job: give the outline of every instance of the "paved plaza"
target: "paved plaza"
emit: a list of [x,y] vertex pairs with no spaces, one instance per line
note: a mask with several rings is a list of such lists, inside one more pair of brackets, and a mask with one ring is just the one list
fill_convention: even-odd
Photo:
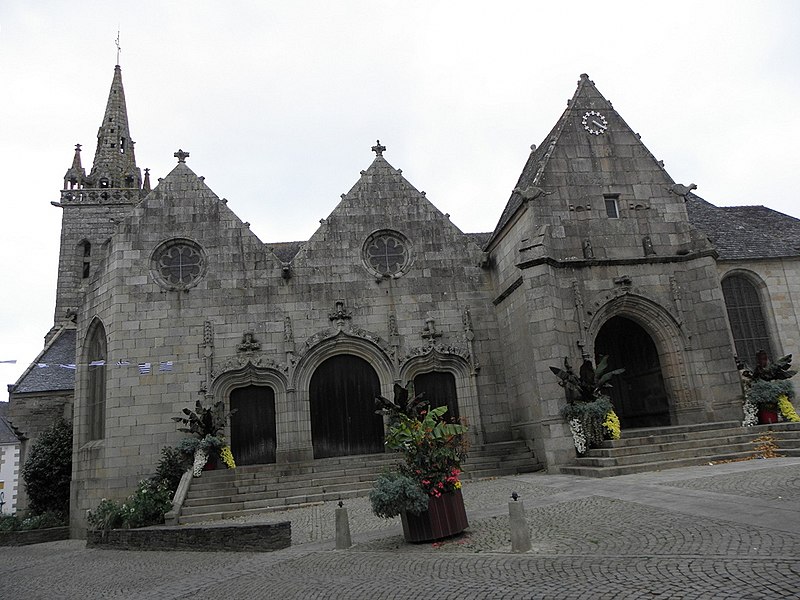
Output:
[[[379,520],[370,513],[366,498],[346,501],[354,544],[350,550],[333,550],[335,502],[240,519],[244,521],[292,520],[293,547],[274,553],[88,551],[79,539],[3,550],[0,565],[0,599],[56,598],[191,599],[398,599],[593,598],[682,599],[696,598],[741,599],[800,598],[800,458],[777,458],[688,468],[602,479],[536,473],[465,483],[464,494],[471,526],[464,535],[437,544],[405,545],[397,520]],[[506,505],[513,490],[524,502],[534,547],[528,554],[511,554]]]

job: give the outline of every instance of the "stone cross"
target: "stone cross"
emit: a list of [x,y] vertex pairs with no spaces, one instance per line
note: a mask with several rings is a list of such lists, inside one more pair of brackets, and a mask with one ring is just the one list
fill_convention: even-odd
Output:
[[185,152],[181,149],[178,150],[178,151],[174,153],[174,157],[178,158],[178,162],[181,163],[186,163],[185,159],[189,157],[190,156],[189,152]]
[[371,148],[372,151],[376,153],[376,156],[382,156],[382,154],[386,149],[386,147],[381,145],[379,140],[378,139],[376,145]]

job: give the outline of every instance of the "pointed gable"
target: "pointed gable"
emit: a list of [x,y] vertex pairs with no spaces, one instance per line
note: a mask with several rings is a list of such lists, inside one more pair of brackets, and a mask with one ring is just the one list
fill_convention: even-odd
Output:
[[[536,225],[565,226],[565,236],[580,235],[587,239],[591,234],[609,236],[628,235],[629,239],[601,240],[601,244],[618,246],[617,250],[623,254],[635,254],[644,237],[663,250],[668,246],[688,242],[682,237],[688,229],[677,227],[662,236],[657,229],[649,227],[647,223],[661,221],[687,221],[683,198],[669,191],[674,182],[613,106],[598,90],[585,73],[579,80],[576,91],[563,114],[541,145],[532,152],[492,235],[490,245],[512,221],[521,208],[529,202],[534,210]],[[620,221],[628,219],[638,222],[624,230],[621,224],[610,226],[606,209],[606,198],[617,202]],[[562,243],[562,250],[567,256],[579,255],[580,247],[573,240]]]
[[407,238],[414,254],[414,260],[444,252],[448,255],[457,248],[465,260],[477,265],[478,259],[471,254],[480,255],[480,249],[471,238],[463,233],[427,199],[425,193],[418,190],[383,157],[383,147],[379,144],[373,148],[377,155],[348,193],[342,195],[342,199],[296,256],[295,262],[329,264],[331,255],[340,255],[340,261],[360,265],[363,245],[370,235],[383,230],[396,231]]

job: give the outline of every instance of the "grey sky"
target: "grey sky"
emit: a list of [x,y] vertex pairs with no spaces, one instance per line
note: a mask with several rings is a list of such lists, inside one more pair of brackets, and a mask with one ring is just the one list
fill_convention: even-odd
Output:
[[492,231],[532,145],[541,143],[563,111],[581,73],[586,72],[677,182],[697,184],[699,195],[718,205],[762,204],[800,218],[797,194],[790,182],[799,168],[796,147],[800,134],[800,2],[644,2],[330,2],[58,2],[5,0],[0,7],[0,157],[5,189],[0,222],[0,267],[5,283],[0,309],[0,360],[19,360],[16,365],[0,365],[0,379],[11,384],[42,347],[42,337],[52,324],[61,211],[53,207],[76,142],[84,144],[84,166],[90,166],[116,58],[114,39],[121,28],[121,65],[138,165],[151,168],[154,183],[173,167],[179,146],[192,154],[187,163],[266,242],[307,239],[372,160],[370,148],[378,137],[388,149],[384,156],[464,231]]

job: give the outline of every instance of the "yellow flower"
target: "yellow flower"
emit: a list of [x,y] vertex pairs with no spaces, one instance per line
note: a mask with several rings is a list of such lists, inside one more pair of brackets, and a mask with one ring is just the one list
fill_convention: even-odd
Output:
[[236,465],[231,450],[229,446],[223,446],[220,452],[220,457],[223,462],[227,467],[231,469],[235,469]]
[[787,421],[792,422],[800,422],[800,418],[786,395],[783,395],[778,398],[778,407],[780,412]]
[[619,418],[612,409],[606,416],[603,426],[605,429],[609,437],[613,440],[620,439],[621,434],[621,430]]
[[454,488],[457,489],[461,489],[462,487],[462,482],[460,481],[456,481],[454,484]]

